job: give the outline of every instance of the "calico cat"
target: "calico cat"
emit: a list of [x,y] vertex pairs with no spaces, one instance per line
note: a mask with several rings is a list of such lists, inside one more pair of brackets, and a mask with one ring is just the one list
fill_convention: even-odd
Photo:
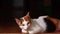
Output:
[[26,16],[23,17],[18,19],[16,18],[15,17],[16,22],[19,26],[19,28],[21,28],[22,33],[26,33],[33,34],[40,32],[52,32],[56,31],[57,28],[58,30],[58,26],[59,20],[48,16],[41,16],[36,19],[31,19],[30,14],[29,16],[29,11]]

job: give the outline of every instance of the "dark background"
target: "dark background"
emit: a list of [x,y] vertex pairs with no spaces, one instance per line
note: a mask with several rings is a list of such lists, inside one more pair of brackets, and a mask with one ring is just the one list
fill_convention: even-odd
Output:
[[9,25],[15,24],[12,22],[15,22],[14,18],[19,18],[24,16],[24,14],[25,16],[27,12],[31,12],[30,13],[31,18],[37,18],[42,15],[48,15],[52,17],[54,17],[60,19],[60,8],[59,10],[60,6],[59,3],[60,5],[59,0],[18,0],[20,1],[16,0],[0,0],[0,24],[3,24],[1,25],[6,24],[4,25],[11,24]]

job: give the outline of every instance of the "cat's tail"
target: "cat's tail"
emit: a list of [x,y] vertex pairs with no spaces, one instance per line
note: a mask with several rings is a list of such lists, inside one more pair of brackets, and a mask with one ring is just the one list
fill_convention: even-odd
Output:
[[56,30],[60,30],[60,20],[55,18],[49,17],[49,15],[47,19],[53,22],[56,26]]

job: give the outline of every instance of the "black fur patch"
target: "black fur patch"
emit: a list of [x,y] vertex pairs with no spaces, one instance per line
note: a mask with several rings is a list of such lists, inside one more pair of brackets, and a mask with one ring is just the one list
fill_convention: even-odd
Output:
[[57,29],[56,28],[55,24],[51,21],[45,18],[44,19],[45,23],[46,21],[47,27],[46,32],[53,32]]

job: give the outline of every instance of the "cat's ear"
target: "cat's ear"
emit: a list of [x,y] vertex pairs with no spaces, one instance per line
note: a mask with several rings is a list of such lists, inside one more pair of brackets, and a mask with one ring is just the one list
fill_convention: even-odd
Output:
[[27,18],[31,18],[30,17],[29,11],[26,15]]
[[26,16],[30,16],[29,13],[29,11],[26,15]]
[[16,18],[15,19],[16,23],[18,24],[20,20]]

